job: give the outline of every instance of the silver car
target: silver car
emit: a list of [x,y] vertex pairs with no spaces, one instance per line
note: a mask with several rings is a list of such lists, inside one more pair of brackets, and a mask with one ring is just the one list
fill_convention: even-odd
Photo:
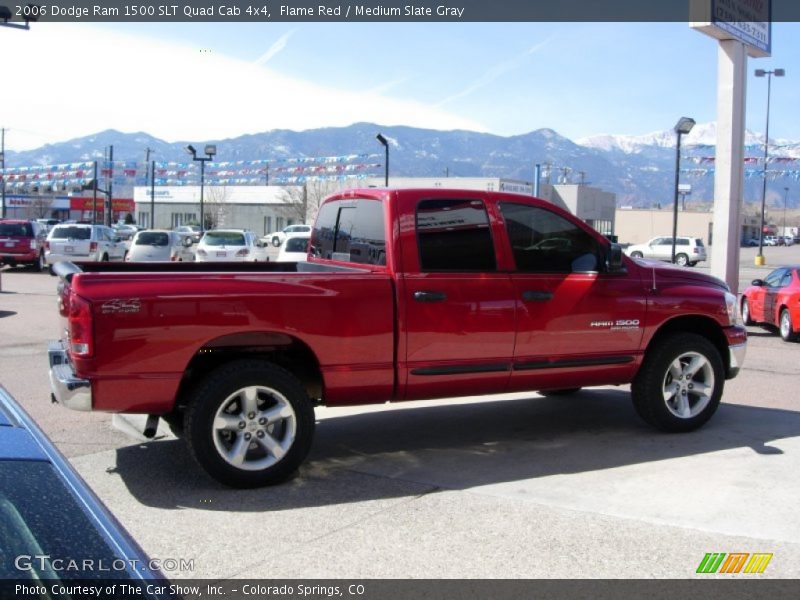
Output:
[[126,257],[126,261],[137,262],[171,262],[194,261],[195,257],[191,248],[193,241],[190,236],[167,230],[147,230],[137,232],[132,239],[129,252]]
[[266,250],[266,244],[256,236],[253,232],[239,229],[220,229],[207,231],[197,246],[195,260],[199,262],[217,262],[224,261],[247,262],[264,262],[269,260]]

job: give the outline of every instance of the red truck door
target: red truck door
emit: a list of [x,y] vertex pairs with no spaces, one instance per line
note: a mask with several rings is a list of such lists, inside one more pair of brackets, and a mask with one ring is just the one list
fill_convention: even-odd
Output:
[[510,385],[511,390],[570,388],[626,380],[640,352],[646,306],[643,287],[639,278],[625,273],[605,273],[602,268],[604,250],[599,241],[572,221],[550,209],[525,203],[501,202],[499,206],[511,248],[514,265],[512,280],[517,301],[517,333],[514,356],[514,367]]
[[506,390],[509,380],[515,333],[515,299],[509,274],[498,271],[495,245],[484,201],[477,198],[440,198],[421,200],[413,207],[415,226],[404,239],[405,275],[398,281],[401,300],[401,332],[405,331],[405,347],[400,347],[398,374],[406,377],[406,399],[429,397],[500,393]]

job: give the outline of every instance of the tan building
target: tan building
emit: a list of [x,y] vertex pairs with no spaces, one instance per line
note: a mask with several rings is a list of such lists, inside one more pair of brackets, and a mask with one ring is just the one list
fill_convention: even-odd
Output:
[[[654,237],[663,236],[671,236],[673,228],[673,211],[669,209],[641,209],[619,208],[616,212],[616,233],[621,243],[639,244],[647,242]],[[679,211],[678,218],[677,235],[701,238],[706,245],[712,245],[713,213],[702,211]],[[758,236],[758,217],[754,215],[742,215],[741,224],[741,239],[746,240]]]

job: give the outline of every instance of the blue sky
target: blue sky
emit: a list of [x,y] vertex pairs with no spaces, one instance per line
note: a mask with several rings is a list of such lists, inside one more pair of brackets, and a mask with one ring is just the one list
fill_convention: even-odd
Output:
[[[73,24],[34,23],[28,32],[0,28],[0,56],[14,56],[13,92],[0,95],[0,126],[8,128],[6,147],[20,150],[113,128],[128,132],[145,131],[168,141],[204,141],[281,128],[298,130],[363,121],[444,129],[473,129],[506,136],[549,127],[572,139],[604,133],[636,135],[671,128],[680,116],[691,116],[701,123],[716,119],[717,42],[682,23],[258,23]],[[748,60],[747,128],[763,132],[766,106],[766,80],[753,78],[753,69],[784,67],[788,76],[773,80],[770,128],[771,137],[800,140],[800,23],[773,24],[773,57]]]

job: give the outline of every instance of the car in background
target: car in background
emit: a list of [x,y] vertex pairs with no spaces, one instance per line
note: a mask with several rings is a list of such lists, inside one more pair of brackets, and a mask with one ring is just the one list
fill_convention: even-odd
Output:
[[190,236],[193,240],[194,243],[198,243],[203,236],[203,232],[202,228],[198,225],[182,225],[174,228],[173,227],[173,231],[185,236]]
[[275,247],[279,247],[289,236],[301,234],[311,235],[311,226],[303,224],[294,224],[286,227],[281,231],[268,234],[262,237],[262,240],[267,240]]
[[45,245],[47,233],[45,227],[36,221],[11,219],[0,220],[0,266],[5,264],[12,266],[22,265],[30,267],[37,271],[42,271],[46,267],[45,250]]
[[787,246],[791,246],[795,244],[794,236],[790,235],[784,235],[783,237],[782,235],[783,241],[783,245]]
[[299,235],[293,235],[287,238],[281,246],[276,259],[277,262],[302,262],[307,260],[307,249],[311,235],[301,234]]
[[[672,235],[653,238],[644,244],[633,244],[623,251],[632,258],[643,258],[654,259],[672,262]],[[701,238],[678,236],[675,240],[675,264],[682,266],[694,266],[698,263],[707,259],[706,248]]]
[[57,224],[61,222],[59,219],[49,218],[37,218],[36,221],[46,229],[46,232],[48,232]]
[[131,240],[134,236],[140,229],[133,225],[123,224],[117,224],[112,226],[112,230],[113,229],[117,237],[124,241]]
[[742,318],[745,325],[764,324],[777,327],[781,336],[784,341],[797,341],[800,337],[800,264],[791,266],[782,266],[769,273],[764,279],[755,279],[743,292],[740,306]]
[[187,262],[194,261],[195,257],[191,247],[194,243],[191,236],[185,236],[175,231],[163,230],[144,230],[136,233],[131,241],[129,250],[124,260],[131,262]]
[[762,244],[764,246],[775,246],[782,245],[783,239],[777,236],[773,235],[768,235],[763,237]]
[[239,229],[213,229],[205,232],[196,249],[195,258],[196,262],[264,262],[268,261],[266,249],[266,244],[250,231]]
[[95,262],[103,262],[117,260],[123,260],[128,249],[126,244],[118,238],[111,228],[102,225],[80,224],[68,224],[62,223],[54,227],[47,236],[45,257],[47,264],[51,266],[59,261],[68,261],[76,263]]
[[[158,598],[156,586],[170,588],[156,561],[150,559],[130,535],[90,489],[81,477],[14,398],[0,385],[0,538],[3,558],[0,562],[0,578],[31,587],[47,583],[47,588],[74,580],[101,580],[105,582],[135,584],[144,591],[137,598]],[[50,593],[42,593],[41,598],[51,598]]]

